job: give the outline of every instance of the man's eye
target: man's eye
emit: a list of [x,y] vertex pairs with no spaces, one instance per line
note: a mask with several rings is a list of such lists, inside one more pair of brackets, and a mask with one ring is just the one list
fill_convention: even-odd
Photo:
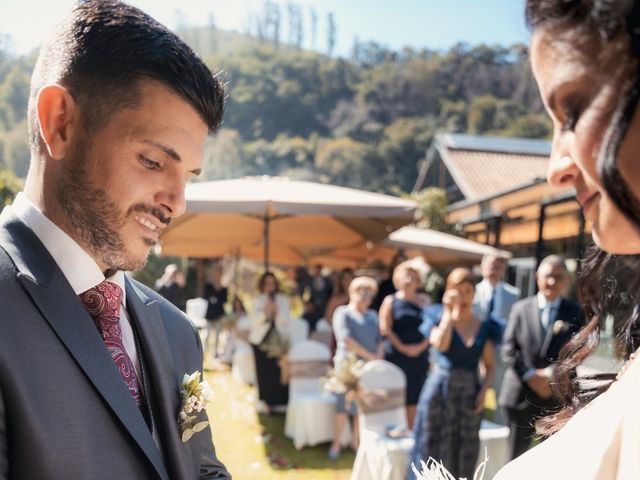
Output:
[[160,164],[142,155],[139,155],[139,157],[141,164],[147,168],[152,169],[156,169],[160,168]]
[[574,130],[577,123],[579,117],[577,113],[571,111],[566,113],[565,118],[562,124],[561,128],[563,132],[569,131],[573,131]]

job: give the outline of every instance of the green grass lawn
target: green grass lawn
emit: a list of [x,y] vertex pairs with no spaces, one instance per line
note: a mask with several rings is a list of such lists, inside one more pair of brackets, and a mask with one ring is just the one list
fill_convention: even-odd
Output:
[[225,464],[235,480],[283,480],[287,479],[304,480],[349,480],[355,455],[349,450],[344,452],[338,460],[330,461],[327,457],[328,444],[296,450],[290,440],[284,436],[284,415],[260,415],[256,412],[253,400],[256,394],[254,388],[241,385],[233,381],[229,372],[206,372],[206,378],[214,392],[214,398],[207,411],[212,424],[214,444],[219,458]]

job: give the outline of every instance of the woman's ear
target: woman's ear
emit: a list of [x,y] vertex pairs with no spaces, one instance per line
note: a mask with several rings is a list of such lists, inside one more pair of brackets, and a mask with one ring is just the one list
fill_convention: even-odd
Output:
[[75,131],[75,126],[78,116],[78,112],[76,102],[67,89],[60,85],[54,84],[45,86],[38,92],[37,103],[38,122],[40,131],[40,135],[50,157],[56,161],[65,158]]

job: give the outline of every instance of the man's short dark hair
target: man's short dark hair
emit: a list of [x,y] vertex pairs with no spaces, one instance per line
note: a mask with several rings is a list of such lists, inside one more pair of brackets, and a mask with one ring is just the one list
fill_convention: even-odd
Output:
[[56,30],[50,39],[42,48],[32,77],[29,104],[29,126],[32,150],[40,145],[37,108],[37,94],[44,85],[55,83],[65,86],[80,106],[84,126],[88,132],[94,132],[106,123],[112,114],[125,107],[135,107],[140,101],[139,82],[144,79],[152,79],[160,82],[192,105],[212,132],[218,129],[222,120],[224,97],[222,84],[190,47],[177,36],[151,17],[135,7],[114,0],[90,0],[77,3],[71,14]]

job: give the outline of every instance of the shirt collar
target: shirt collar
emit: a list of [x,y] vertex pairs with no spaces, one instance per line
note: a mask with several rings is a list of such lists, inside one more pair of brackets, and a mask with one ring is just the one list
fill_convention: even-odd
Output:
[[[28,226],[37,236],[51,255],[61,270],[76,294],[80,294],[104,281],[105,277],[95,260],[71,237],[48,218],[37,208],[24,192],[19,192],[13,203],[12,208],[20,220]],[[125,279],[123,272],[118,271],[108,279],[118,284],[122,288],[124,305]]]
[[[538,292],[537,294],[537,298],[538,308],[542,310],[546,307],[549,302],[547,300],[542,292]],[[560,305],[561,299],[559,295],[552,303],[551,301],[551,308],[558,309]]]

